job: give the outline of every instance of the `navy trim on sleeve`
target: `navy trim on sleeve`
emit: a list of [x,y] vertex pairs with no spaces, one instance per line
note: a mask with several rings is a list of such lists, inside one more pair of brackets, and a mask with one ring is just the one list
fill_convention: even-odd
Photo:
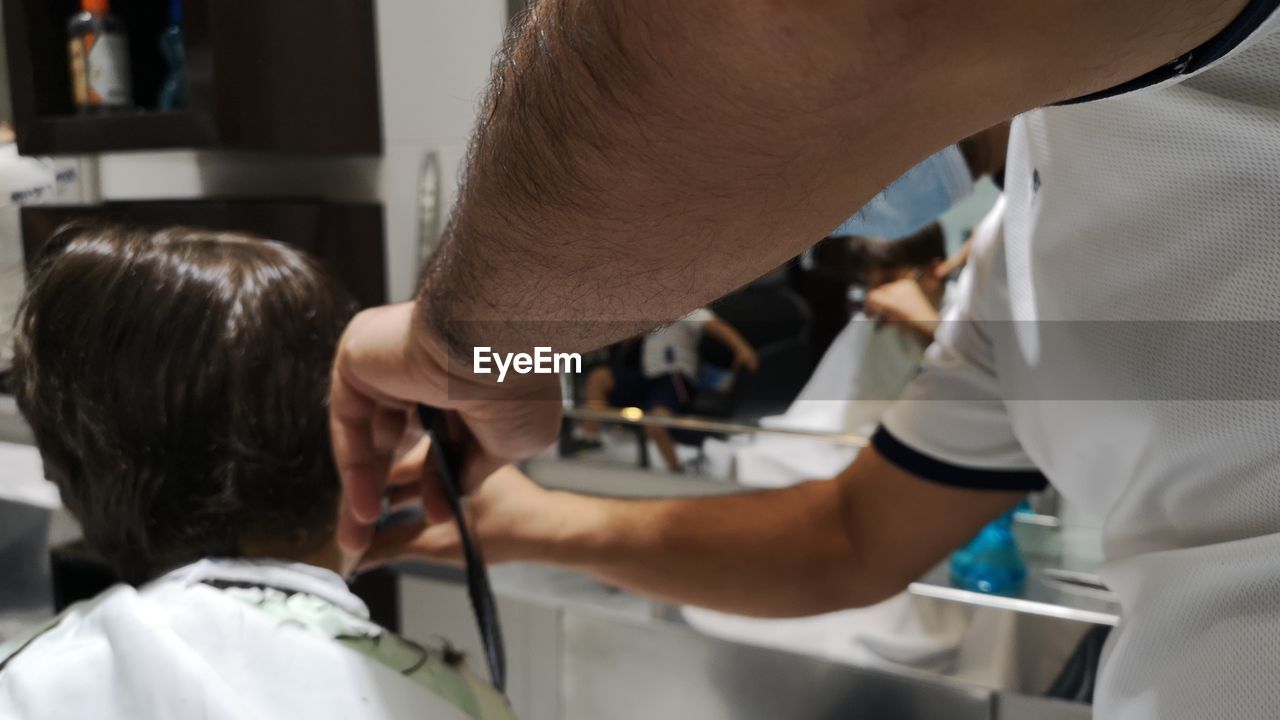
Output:
[[1221,59],[1251,36],[1280,6],[1280,0],[1250,0],[1239,16],[1216,35],[1203,44],[1168,63],[1141,76],[1107,89],[1074,99],[1061,102],[1056,105],[1070,105],[1094,101],[1113,97],[1155,85],[1175,77],[1193,73]]
[[879,453],[893,464],[926,480],[949,486],[968,489],[1014,491],[1041,491],[1048,486],[1048,479],[1037,470],[984,469],[959,466],[929,456],[909,447],[895,437],[884,427],[879,426],[869,442]]

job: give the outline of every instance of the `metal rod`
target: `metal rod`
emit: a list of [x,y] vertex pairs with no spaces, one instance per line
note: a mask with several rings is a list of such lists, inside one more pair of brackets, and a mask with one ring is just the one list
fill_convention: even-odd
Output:
[[712,433],[753,434],[762,434],[810,438],[838,445],[865,447],[868,443],[866,436],[850,433],[839,433],[783,428],[771,428],[745,423],[724,421],[692,416],[669,416],[649,414],[638,408],[610,409],[597,409],[568,406],[563,410],[566,417],[576,420],[588,420],[638,426],[653,426]]

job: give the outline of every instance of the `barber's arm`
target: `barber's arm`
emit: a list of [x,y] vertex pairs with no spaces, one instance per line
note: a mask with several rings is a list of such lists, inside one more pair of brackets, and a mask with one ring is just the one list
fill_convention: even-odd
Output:
[[[539,561],[579,569],[609,583],[666,600],[756,616],[797,616],[871,604],[895,595],[975,534],[981,527],[1017,503],[1025,493],[959,489],[922,480],[884,460],[874,448],[866,448],[849,468],[833,479],[752,494],[693,499],[639,500],[604,499],[545,490],[508,466],[490,478],[472,500],[473,523],[490,562]],[[455,560],[459,557],[456,527],[447,524],[389,529],[380,534],[366,562],[383,562],[395,558],[430,558]]]
[[505,340],[523,348],[535,342],[582,349],[629,336],[657,320],[674,318],[739,286],[800,252],[926,154],[1035,106],[1105,88],[1158,66],[1203,42],[1234,17],[1244,0],[1081,0],[890,3],[856,0],[789,2],[726,0],[554,0],[541,2],[496,68],[495,83],[475,138],[463,189],[445,244],[432,261],[424,293],[425,318],[461,349],[496,341],[444,327],[451,318],[582,320],[586,306],[593,320],[620,321],[611,329],[511,327]]
[[[386,461],[375,440],[380,417],[393,420],[408,401],[458,410],[475,435],[475,451],[496,461],[529,455],[553,439],[559,416],[554,384],[544,378],[489,388],[469,374],[466,358],[475,344],[525,353],[537,344],[565,351],[597,347],[682,315],[781,264],[828,231],[928,153],[1036,106],[1112,86],[1168,62],[1211,37],[1237,15],[1246,0],[950,0],[888,3],[871,0],[542,0],[500,56],[473,141],[460,195],[441,247],[430,262],[416,307],[375,308],[353,320],[334,361],[332,420],[335,455],[348,494],[341,535],[348,549],[362,548],[378,513]],[[491,320],[483,332],[462,320]]]

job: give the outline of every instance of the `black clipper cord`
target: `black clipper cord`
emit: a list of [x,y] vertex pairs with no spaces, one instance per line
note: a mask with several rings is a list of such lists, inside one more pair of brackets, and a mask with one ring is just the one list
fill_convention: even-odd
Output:
[[422,426],[431,438],[431,454],[437,458],[437,464],[447,501],[458,528],[465,561],[469,597],[478,626],[492,683],[499,691],[505,693],[506,665],[504,644],[494,596],[480,546],[472,538],[463,508],[463,490],[460,485],[461,459],[457,445],[451,440],[445,412],[419,404],[417,410]]

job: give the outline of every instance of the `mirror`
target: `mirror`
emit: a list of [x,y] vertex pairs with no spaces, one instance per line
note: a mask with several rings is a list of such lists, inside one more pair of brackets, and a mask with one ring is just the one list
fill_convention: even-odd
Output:
[[560,448],[562,457],[766,488],[834,473],[851,461],[884,412],[916,373],[929,338],[911,328],[870,317],[866,307],[869,294],[893,281],[915,282],[939,312],[945,304],[947,289],[960,270],[930,284],[934,271],[950,258],[956,263],[970,231],[992,207],[999,193],[989,179],[982,179],[972,195],[924,230],[898,240],[837,235],[829,236],[777,270],[670,325],[583,357],[583,372],[565,376],[567,418]]

